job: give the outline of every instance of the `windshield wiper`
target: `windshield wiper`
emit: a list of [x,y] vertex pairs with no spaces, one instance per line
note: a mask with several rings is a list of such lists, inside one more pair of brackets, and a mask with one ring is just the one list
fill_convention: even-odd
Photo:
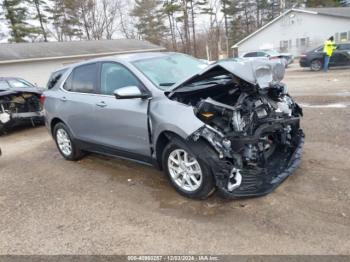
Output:
[[176,83],[172,83],[168,82],[170,83],[161,83],[157,84],[160,86],[171,86],[175,84]]

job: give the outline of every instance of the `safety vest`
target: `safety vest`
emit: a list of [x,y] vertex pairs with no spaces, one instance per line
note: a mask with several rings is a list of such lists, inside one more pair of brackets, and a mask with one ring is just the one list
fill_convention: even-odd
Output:
[[332,41],[328,40],[324,42],[323,54],[324,52],[327,56],[331,57],[333,53],[333,51],[336,47],[335,48],[335,43]]

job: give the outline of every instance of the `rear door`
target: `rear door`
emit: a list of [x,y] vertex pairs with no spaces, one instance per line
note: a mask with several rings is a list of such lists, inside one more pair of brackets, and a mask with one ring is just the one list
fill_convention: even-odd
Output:
[[123,65],[115,62],[102,62],[100,72],[100,91],[101,95],[98,102],[95,106],[95,110],[96,120],[92,128],[97,137],[98,143],[104,145],[114,148],[122,153],[126,153],[133,158],[137,158],[137,156],[150,156],[150,150],[148,128],[148,106],[149,100],[137,98],[127,99],[116,99],[113,94],[115,90],[123,87],[132,86],[136,86],[143,91],[145,91],[145,87],[133,73]]
[[57,112],[59,112],[60,116],[68,126],[76,139],[78,139],[89,142],[96,142],[96,135],[93,127],[95,123],[94,109],[97,101],[99,101],[97,92],[98,76],[98,63],[91,63],[76,67],[71,73],[63,85],[63,89],[59,93],[57,98]]

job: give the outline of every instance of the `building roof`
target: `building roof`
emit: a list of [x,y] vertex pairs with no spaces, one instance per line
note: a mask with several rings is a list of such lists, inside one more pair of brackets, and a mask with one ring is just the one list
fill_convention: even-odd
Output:
[[350,7],[335,7],[331,8],[308,8],[304,10],[316,12],[317,14],[333,16],[339,17],[350,18]]
[[133,39],[120,39],[116,40],[105,40],[83,41],[57,42],[47,42],[25,43],[0,44],[0,64],[30,61],[37,61],[57,59],[68,58],[78,58],[98,56],[103,56],[128,53],[151,51],[163,51],[165,49],[157,45],[151,44],[150,42]]
[[257,30],[240,41],[235,44],[232,48],[238,47],[241,44],[258,33],[277,21],[284,16],[293,11],[295,12],[312,14],[315,15],[322,15],[331,16],[350,19],[350,7],[336,7],[332,8],[315,8],[295,9],[290,9],[286,11],[279,16],[274,19]]

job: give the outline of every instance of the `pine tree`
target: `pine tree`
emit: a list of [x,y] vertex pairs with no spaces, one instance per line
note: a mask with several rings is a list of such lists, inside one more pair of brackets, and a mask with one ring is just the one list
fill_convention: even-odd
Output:
[[48,20],[53,24],[54,32],[51,34],[59,41],[63,41],[72,40],[77,37],[77,38],[81,38],[83,34],[81,30],[81,24],[76,14],[74,2],[71,0],[51,0],[51,6],[45,10],[49,13]]
[[48,41],[47,36],[47,32],[45,28],[45,24],[47,23],[47,17],[44,13],[43,10],[48,8],[47,3],[46,1],[42,0],[27,0],[29,3],[30,4],[35,7],[35,10],[36,14],[33,18],[33,19],[38,20],[40,25],[40,29],[38,30],[43,37],[44,41],[46,42]]
[[157,0],[135,0],[135,5],[131,13],[131,15],[138,18],[138,22],[136,22],[136,28],[139,34],[142,38],[151,42],[155,44],[160,44],[162,41],[166,33],[166,28],[164,24],[164,13],[161,12]]
[[173,50],[177,51],[177,41],[176,36],[177,38],[176,29],[177,27],[176,14],[181,11],[181,5],[175,0],[165,0],[163,4],[163,8],[162,10],[166,15],[168,19],[169,29],[171,37],[172,46]]
[[9,26],[11,39],[10,37],[9,40],[11,42],[26,42],[26,37],[31,37],[33,33],[37,33],[35,27],[31,26],[27,23],[28,17],[28,9],[23,5],[21,5],[22,0],[3,0],[2,6],[4,10],[5,15],[5,19],[7,20]]

